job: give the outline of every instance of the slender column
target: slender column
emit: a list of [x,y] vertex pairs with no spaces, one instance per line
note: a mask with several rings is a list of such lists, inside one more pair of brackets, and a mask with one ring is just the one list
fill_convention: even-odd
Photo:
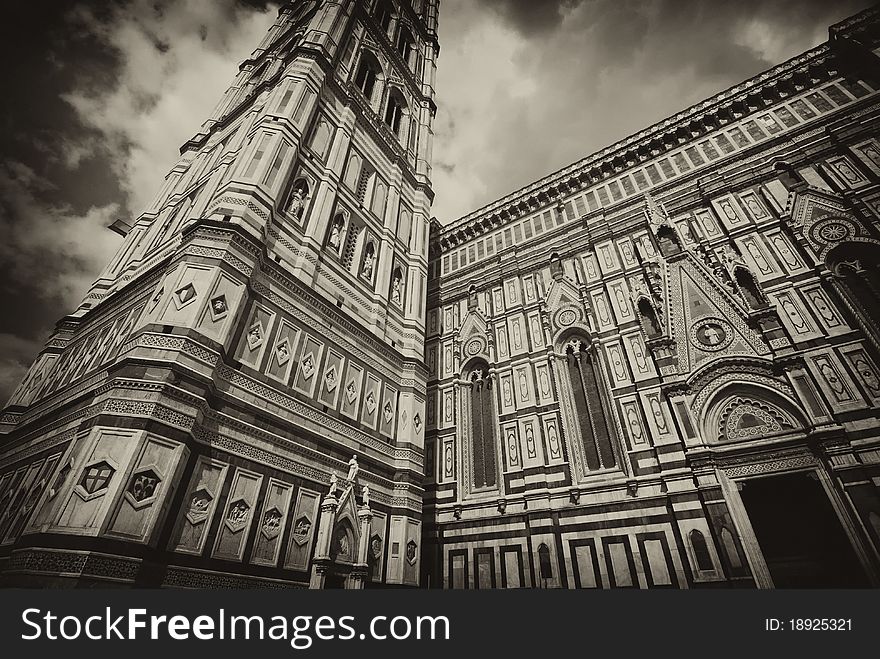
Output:
[[319,525],[310,583],[310,589],[324,589],[327,569],[332,562],[330,555],[332,532],[335,524],[339,503],[334,492],[325,497],[321,504],[321,516]]

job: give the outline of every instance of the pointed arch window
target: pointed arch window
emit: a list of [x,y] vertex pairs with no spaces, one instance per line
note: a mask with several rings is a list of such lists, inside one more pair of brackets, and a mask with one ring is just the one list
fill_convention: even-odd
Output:
[[553,572],[550,551],[546,544],[542,543],[538,548],[539,569],[541,581],[546,584],[547,581],[553,579]]
[[677,234],[671,227],[664,225],[657,230],[656,235],[661,253],[665,257],[669,257],[674,255],[680,253],[682,249],[680,240]]
[[468,378],[470,413],[471,454],[473,485],[475,489],[497,486],[497,469],[495,431],[496,420],[493,382],[489,375],[488,366],[485,362],[478,362],[471,371]]
[[705,537],[701,531],[694,529],[689,533],[689,537],[698,570],[703,571],[710,571],[714,569],[711,557]]
[[373,94],[378,76],[378,67],[365,53],[361,59],[355,78],[355,84],[368,100],[372,100]]
[[405,62],[409,63],[409,59],[413,48],[413,38],[408,29],[401,27],[398,32],[395,47],[397,51],[401,56]]
[[657,314],[652,304],[645,298],[640,298],[637,305],[641,323],[648,339],[656,338],[660,336],[662,332]]
[[734,272],[735,281],[750,309],[761,309],[767,306],[767,302],[759,288],[756,280],[753,274],[741,267],[737,267]]
[[377,1],[374,13],[374,18],[381,28],[387,33],[391,24],[392,14],[392,10],[387,0],[379,0]]
[[404,112],[404,106],[402,102],[396,94],[392,94],[389,98],[384,118],[386,125],[388,125],[396,135],[400,136],[401,123]]
[[614,447],[616,437],[601,398],[599,373],[594,357],[590,353],[586,343],[578,338],[567,343],[565,361],[572,392],[574,412],[581,436],[587,471],[595,471],[617,467],[617,459]]

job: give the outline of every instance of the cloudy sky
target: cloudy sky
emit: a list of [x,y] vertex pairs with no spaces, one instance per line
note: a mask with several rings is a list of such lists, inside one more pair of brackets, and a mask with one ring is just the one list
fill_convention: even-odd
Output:
[[[136,217],[157,190],[183,143],[197,130],[276,14],[278,2],[250,0],[6,0],[0,30],[5,82],[0,116],[0,406],[15,387],[55,322],[78,305],[86,288],[114,253],[120,239],[105,227],[115,219]],[[445,223],[817,44],[827,39],[827,26],[871,4],[866,0],[765,0],[442,0],[434,176],[436,217]]]

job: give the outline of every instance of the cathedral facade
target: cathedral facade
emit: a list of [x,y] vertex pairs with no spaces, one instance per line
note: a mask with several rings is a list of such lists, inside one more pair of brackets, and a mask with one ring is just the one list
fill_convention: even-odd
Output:
[[831,28],[829,42],[447,225],[431,220],[431,161],[439,0],[300,0],[287,4],[200,131],[187,144],[149,208],[138,218],[113,224],[126,239],[76,311],[62,319],[0,416],[0,585],[37,587],[518,588],[880,586],[880,113],[880,10],[869,10]]
[[424,570],[445,588],[579,588],[877,586],[880,582],[880,370],[880,141],[878,14],[875,9],[832,27],[829,42],[432,232],[425,360],[428,367]]

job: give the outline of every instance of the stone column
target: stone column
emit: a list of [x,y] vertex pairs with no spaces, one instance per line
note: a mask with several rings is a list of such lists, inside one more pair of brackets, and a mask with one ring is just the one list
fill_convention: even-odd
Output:
[[373,514],[370,508],[364,507],[358,511],[358,517],[360,525],[360,535],[356,561],[346,585],[346,589],[363,589],[368,573],[368,560],[370,548],[370,542],[371,522]]
[[312,570],[309,589],[323,589],[327,570],[332,562],[330,555],[333,527],[334,529],[339,502],[335,495],[331,493],[325,497],[321,504],[321,513],[314,557],[312,563]]

